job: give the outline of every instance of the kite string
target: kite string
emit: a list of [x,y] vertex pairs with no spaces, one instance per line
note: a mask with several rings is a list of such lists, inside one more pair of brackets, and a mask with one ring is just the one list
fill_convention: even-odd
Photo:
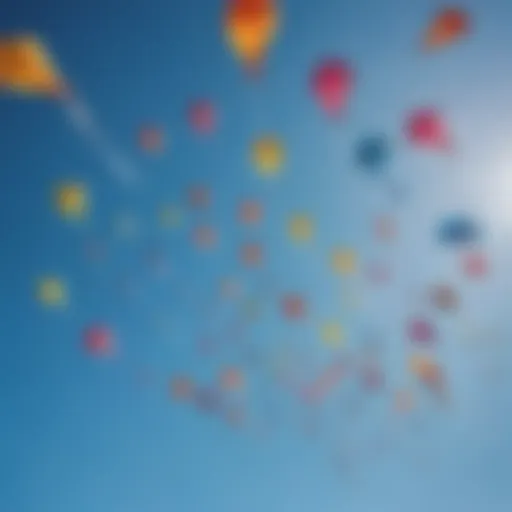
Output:
[[69,120],[75,129],[82,134],[105,164],[109,172],[112,176],[126,184],[134,182],[140,174],[128,158],[118,150],[96,120],[93,111],[84,100],[75,95],[66,95],[63,101],[64,109]]

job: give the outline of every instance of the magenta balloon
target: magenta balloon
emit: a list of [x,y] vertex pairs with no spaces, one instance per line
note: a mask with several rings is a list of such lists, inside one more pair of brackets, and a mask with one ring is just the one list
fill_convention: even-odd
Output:
[[347,63],[342,60],[333,58],[323,61],[314,71],[312,79],[312,86],[314,94],[321,106],[328,114],[333,115],[339,114],[346,105],[353,86],[353,72]]

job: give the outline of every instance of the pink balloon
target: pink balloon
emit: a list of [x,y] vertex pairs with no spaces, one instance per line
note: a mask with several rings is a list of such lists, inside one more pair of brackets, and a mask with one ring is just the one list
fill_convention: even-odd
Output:
[[203,134],[209,134],[215,129],[216,121],[216,114],[214,106],[208,100],[201,100],[192,104],[189,110],[189,121],[193,129],[197,132]]
[[111,332],[107,327],[100,325],[92,326],[86,329],[84,333],[84,348],[91,356],[98,357],[107,357],[113,355],[115,348],[114,343],[114,338]]
[[414,111],[410,114],[406,122],[405,131],[408,138],[414,145],[427,149],[444,150],[451,148],[450,138],[442,115],[436,110],[432,108],[422,108]]
[[327,114],[332,115],[338,115],[346,105],[353,86],[353,72],[347,63],[340,59],[333,58],[324,61],[314,70],[312,78],[312,88],[315,96],[320,105]]
[[407,329],[407,333],[410,340],[417,343],[424,345],[428,345],[436,341],[437,333],[434,325],[425,319],[421,318],[413,318],[408,324]]
[[489,268],[489,264],[485,254],[476,252],[470,253],[464,256],[463,265],[464,274],[469,278],[475,279],[484,277],[488,272]]

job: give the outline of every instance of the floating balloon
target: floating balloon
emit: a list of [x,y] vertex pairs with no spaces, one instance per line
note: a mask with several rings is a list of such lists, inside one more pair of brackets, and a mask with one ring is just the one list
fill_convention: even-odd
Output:
[[313,222],[309,216],[305,214],[295,214],[290,220],[288,226],[288,233],[291,239],[296,242],[302,243],[310,241],[313,236],[314,232],[314,226]]
[[211,195],[210,190],[206,187],[201,185],[197,185],[190,188],[188,192],[188,200],[191,207],[198,209],[203,209],[209,207],[211,203]]
[[412,392],[406,389],[402,389],[396,391],[394,395],[393,404],[394,411],[400,414],[410,413],[414,407],[414,398]]
[[454,43],[469,33],[470,29],[470,19],[469,15],[466,11],[459,8],[446,8],[437,13],[427,29],[424,39],[424,47],[428,50],[436,50],[447,46]]
[[386,283],[390,281],[391,277],[391,269],[385,264],[380,262],[376,262],[368,265],[366,272],[369,282],[375,285],[381,285]]
[[216,388],[211,387],[203,387],[196,389],[194,399],[195,404],[198,409],[202,412],[209,414],[214,414],[220,411],[222,407],[222,400],[220,394]]
[[343,330],[341,326],[338,322],[327,322],[321,326],[321,336],[323,343],[329,346],[333,347],[337,347],[342,346],[345,340],[345,336]]
[[259,175],[266,177],[273,177],[277,175],[281,172],[283,163],[285,158],[285,151],[281,142],[276,138],[269,136],[258,139],[252,144],[252,160]]
[[439,363],[429,356],[414,354],[409,361],[409,369],[414,376],[426,387],[436,394],[441,395],[444,399],[446,396],[446,383],[444,373]]
[[163,151],[165,143],[165,139],[164,132],[161,128],[155,126],[147,125],[139,128],[138,139],[139,147],[145,151],[149,153],[157,153]]
[[451,148],[450,136],[442,116],[435,108],[420,108],[410,113],[406,121],[405,128],[405,132],[408,139],[414,146],[425,149],[438,150],[444,151]]
[[284,297],[282,301],[282,310],[285,317],[292,320],[296,320],[300,319],[304,317],[306,313],[306,306],[304,301],[300,295],[291,294]]
[[232,368],[227,368],[221,373],[220,378],[220,384],[222,388],[227,391],[239,391],[244,388],[245,381],[243,373],[239,369],[231,367]]
[[239,208],[239,218],[242,223],[251,225],[259,223],[261,220],[263,215],[263,211],[260,203],[256,201],[252,200],[247,200],[242,202]]
[[55,201],[57,209],[62,216],[68,219],[82,219],[86,214],[88,210],[88,196],[86,188],[83,184],[75,183],[63,183],[57,187],[55,194]]
[[338,248],[333,251],[331,258],[331,265],[334,271],[339,274],[343,275],[347,275],[354,274],[357,268],[357,258],[356,254],[353,250],[346,248]]
[[385,376],[383,371],[380,365],[374,362],[370,363],[364,363],[360,369],[360,381],[362,386],[365,390],[372,391],[376,391],[382,389],[385,383]]
[[327,398],[328,394],[332,392],[341,381],[347,372],[346,362],[342,361],[337,361],[328,365],[315,379],[300,390],[300,397],[307,403],[313,404],[314,403],[318,404]]
[[480,237],[480,230],[476,223],[469,217],[461,214],[448,216],[440,225],[438,234],[440,242],[444,245],[455,247],[466,246],[477,242]]
[[247,415],[244,407],[240,405],[235,404],[229,406],[225,409],[224,414],[225,419],[230,426],[235,427],[241,427],[246,423],[247,419]]
[[166,205],[160,208],[159,215],[159,219],[162,226],[168,228],[175,228],[179,226],[182,222],[182,213],[179,207],[172,205]]
[[354,77],[351,69],[347,63],[340,59],[332,58],[324,61],[314,69],[312,76],[311,83],[313,94],[324,112],[331,116],[339,115],[345,108],[353,88]]
[[244,264],[248,266],[255,266],[261,264],[263,257],[263,253],[262,249],[260,245],[256,243],[245,244],[243,247],[242,245],[241,254],[241,258]]
[[373,229],[374,234],[376,238],[380,241],[385,242],[391,242],[396,238],[397,234],[397,228],[395,220],[391,216],[383,215],[376,218],[374,222]]
[[188,115],[190,124],[194,131],[201,134],[208,134],[214,131],[216,123],[216,112],[212,103],[206,100],[202,100],[194,103],[190,106]]
[[373,175],[381,173],[384,169],[385,164],[387,163],[390,157],[390,151],[389,144],[386,137],[382,135],[373,135],[362,138],[358,143],[356,147],[356,162],[359,168],[368,173]]
[[441,311],[448,312],[452,312],[457,310],[459,306],[460,300],[459,296],[453,287],[449,285],[445,284],[439,284],[431,287],[429,294],[432,305],[436,308]]
[[194,396],[195,388],[192,380],[185,376],[177,376],[170,380],[170,394],[173,399],[177,401],[186,402],[191,401]]
[[139,219],[135,215],[131,213],[120,213],[114,220],[114,225],[113,227],[116,235],[127,239],[136,237],[139,233],[141,228]]
[[218,236],[216,231],[213,227],[209,226],[200,226],[195,229],[193,234],[193,238],[196,245],[197,246],[202,249],[207,249],[211,248],[217,244],[218,240]]
[[66,305],[68,301],[68,293],[66,285],[63,280],[57,277],[44,277],[39,279],[37,285],[37,297],[39,301],[43,306],[52,307],[62,307]]
[[414,318],[408,322],[407,327],[407,335],[409,339],[413,342],[418,344],[427,346],[433,344],[437,339],[437,331],[435,327],[432,323],[427,320],[423,318]]
[[229,277],[222,280],[221,285],[221,295],[226,298],[230,298],[231,299],[240,297],[243,291],[243,287],[241,282],[237,279],[233,277]]
[[89,327],[85,330],[83,342],[86,352],[93,357],[108,357],[114,354],[115,348],[114,344],[115,344],[113,335],[109,329],[105,326],[99,325]]
[[266,57],[268,50],[276,35],[279,23],[279,15],[275,0],[228,0],[224,18],[224,29],[227,40],[236,57],[240,60],[249,71],[258,71]]
[[465,276],[472,279],[478,279],[486,276],[489,270],[489,263],[487,258],[485,254],[477,252],[473,252],[468,254],[464,255],[463,260],[463,271]]
[[161,248],[156,247],[148,249],[144,257],[145,262],[153,273],[161,277],[164,277],[168,275],[170,271],[170,264],[164,252]]
[[107,253],[107,248],[105,242],[97,239],[91,239],[86,241],[84,248],[85,255],[88,260],[92,262],[97,263],[106,259]]

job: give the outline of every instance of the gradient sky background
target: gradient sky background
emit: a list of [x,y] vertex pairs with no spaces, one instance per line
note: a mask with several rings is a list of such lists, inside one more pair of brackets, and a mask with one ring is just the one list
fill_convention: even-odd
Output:
[[[512,404],[510,397],[510,273],[512,234],[512,148],[511,2],[507,0],[460,0],[473,16],[475,31],[469,38],[435,56],[422,55],[418,48],[426,25],[441,2],[424,0],[282,1],[283,25],[260,81],[250,82],[221,39],[221,0],[143,1],[94,0],[85,2],[7,0],[0,10],[0,28],[3,33],[36,32],[49,43],[61,68],[116,143],[140,171],[140,183],[128,189],[107,173],[104,163],[71,125],[57,101],[0,97],[0,341],[0,512],[278,512],[430,510],[499,511],[511,510]],[[250,291],[272,285],[262,301],[262,318],[245,333],[244,343],[271,350],[272,344],[291,342],[303,347],[313,365],[329,360],[330,354],[318,341],[318,323],[336,317],[346,328],[351,349],[371,330],[386,347],[386,392],[371,401],[364,415],[355,421],[342,407],[324,412],[316,438],[304,437],[300,411],[275,395],[258,368],[246,365],[256,421],[269,400],[280,413],[277,428],[267,437],[258,436],[249,428],[238,431],[168,399],[167,380],[175,372],[185,371],[207,382],[224,363],[245,364],[234,351],[225,350],[205,359],[197,354],[195,341],[229,314],[229,307],[208,317],[203,309],[216,302],[219,279],[239,274]],[[425,286],[438,278],[456,283],[463,297],[463,310],[454,318],[436,318],[441,340],[437,350],[447,368],[455,404],[448,412],[429,406],[402,424],[382,412],[393,388],[404,384],[405,322],[410,315],[425,311],[420,296]],[[457,255],[436,242],[435,225],[447,212],[468,210],[485,227],[483,246],[494,270],[482,283],[468,283],[461,275]],[[311,98],[308,83],[311,67],[329,54],[349,59],[357,73],[357,88],[342,121],[326,121]],[[158,207],[167,202],[183,203],[186,189],[195,182],[210,185],[215,200],[206,220],[218,227],[222,243],[210,254],[199,254],[189,242],[190,229],[202,219],[190,212],[177,232],[165,232],[158,223]],[[413,150],[402,135],[403,120],[411,107],[438,105],[455,137],[456,151],[451,157]],[[394,266],[393,284],[378,291],[334,277],[328,265],[329,250],[339,243],[356,248],[363,262],[385,260]],[[289,154],[284,175],[276,181],[263,181],[254,174],[246,154],[252,139],[268,131],[282,138]],[[75,226],[60,219],[51,204],[53,185],[67,179],[85,181],[91,192],[94,207],[87,222]],[[393,156],[384,177],[372,181],[354,168],[352,149],[361,135],[384,131],[393,143]],[[103,321],[115,331],[121,351],[113,361],[96,361],[84,356],[80,338],[85,325]],[[34,299],[34,280],[47,273],[61,274],[69,283],[72,299],[66,312],[45,311]],[[211,98],[220,111],[220,125],[215,135],[202,141],[186,123],[186,106],[197,97]],[[309,211],[318,224],[314,245],[297,249],[286,237],[286,220],[295,211]],[[277,298],[290,289],[307,295],[311,315],[300,325],[287,325],[278,315]],[[144,155],[136,145],[136,131],[145,121],[164,126],[170,142],[164,156]],[[388,249],[376,244],[369,229],[374,215],[393,212],[400,226],[400,239]],[[264,225],[249,233],[235,221],[237,203],[248,196],[265,203]],[[238,264],[238,246],[245,240],[259,240],[266,248],[266,266],[250,274]],[[142,227],[136,240],[122,240],[114,235],[113,220],[125,211],[137,217]],[[144,261],[145,250],[156,247],[170,259],[171,274],[157,280]],[[84,255],[84,243],[99,238],[108,247],[106,261],[93,266]],[[341,297],[349,285],[360,286],[365,305],[356,311],[344,306]],[[370,441],[382,434],[389,446],[385,456],[371,456]],[[117,285],[126,275],[133,279],[138,293],[126,298]],[[355,453],[348,471],[335,462],[340,447]],[[390,182],[406,188],[406,198],[396,203],[389,194]],[[474,349],[461,334],[463,327],[486,342]],[[143,387],[134,378],[144,368],[151,380]]]

